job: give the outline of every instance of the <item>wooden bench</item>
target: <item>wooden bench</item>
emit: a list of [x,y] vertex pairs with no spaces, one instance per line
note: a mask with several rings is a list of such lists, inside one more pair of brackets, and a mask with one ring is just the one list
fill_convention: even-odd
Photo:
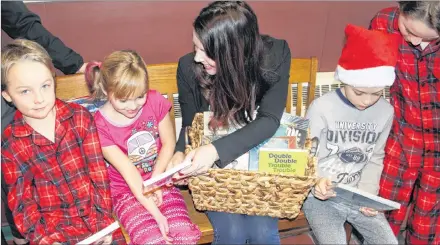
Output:
[[[318,63],[316,57],[307,59],[292,59],[290,73],[288,97],[286,104],[286,111],[291,113],[292,103],[292,92],[291,85],[297,84],[296,104],[295,106],[297,115],[301,115],[303,103],[303,88],[302,84],[308,83],[307,99],[306,106],[310,104],[314,97],[316,78]],[[174,95],[178,93],[176,77],[177,69],[177,63],[167,63],[165,64],[147,65],[150,89],[156,90],[165,96],[173,104],[170,115],[174,122],[175,109],[174,106]],[[90,93],[83,74],[76,74],[74,75],[60,76],[56,78],[57,83],[56,88],[56,94],[59,99],[68,100],[88,96]],[[181,190],[189,211],[189,214],[193,222],[199,226],[202,234],[199,244],[210,243],[213,241],[213,229],[206,215],[202,212],[195,210],[192,200],[188,190]],[[291,221],[283,219],[279,221],[279,228],[280,232],[287,231],[291,234],[297,234],[309,230],[307,222],[302,212],[296,219]]]

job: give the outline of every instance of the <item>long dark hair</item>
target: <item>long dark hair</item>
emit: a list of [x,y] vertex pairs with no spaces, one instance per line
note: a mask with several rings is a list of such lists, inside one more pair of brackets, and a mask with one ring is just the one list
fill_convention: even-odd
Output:
[[229,126],[229,119],[234,124],[244,125],[250,122],[254,113],[258,94],[263,80],[262,71],[264,44],[259,32],[257,17],[248,4],[240,1],[216,1],[203,8],[193,24],[195,32],[202,44],[208,57],[216,62],[216,75],[208,75],[201,64],[195,64],[195,70],[204,96],[207,100],[213,112],[213,117],[209,124],[212,129],[216,129],[221,126]]

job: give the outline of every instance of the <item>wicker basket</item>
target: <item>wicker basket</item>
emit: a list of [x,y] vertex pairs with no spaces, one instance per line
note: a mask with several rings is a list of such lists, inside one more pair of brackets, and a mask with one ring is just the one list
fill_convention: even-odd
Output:
[[[293,219],[299,214],[302,205],[311,188],[316,183],[316,158],[310,156],[305,176],[295,176],[283,174],[266,173],[247,171],[228,169],[210,169],[207,174],[197,176],[190,178],[189,185],[196,209],[203,210],[266,216]],[[187,152],[209,142],[202,142],[203,128],[203,114],[199,113],[195,117],[192,126],[187,128],[186,139],[187,144],[186,151]],[[310,139],[306,143],[306,148],[310,149],[311,145]]]

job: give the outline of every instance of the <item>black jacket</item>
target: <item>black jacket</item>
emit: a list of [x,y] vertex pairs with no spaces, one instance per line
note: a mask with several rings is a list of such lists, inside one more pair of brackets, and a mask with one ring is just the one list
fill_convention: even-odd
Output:
[[80,69],[84,62],[82,57],[77,53],[68,47],[58,38],[54,36],[42,25],[40,17],[34,13],[28,10],[23,2],[15,1],[1,1],[1,29],[13,39],[21,38],[35,41],[45,48],[48,52],[53,61],[55,67],[60,70],[65,74],[71,74],[75,73]]
[[[262,91],[262,100],[258,103],[259,107],[256,119],[241,129],[231,134],[213,142],[219,155],[220,161],[216,163],[219,167],[224,167],[237,158],[265,140],[273,136],[279,126],[281,117],[285,107],[287,96],[289,75],[291,59],[290,50],[286,41],[268,37],[272,45],[266,51],[266,60],[264,68],[277,74],[278,79],[265,91]],[[180,58],[178,66],[177,77],[179,100],[182,116],[182,127],[176,147],[176,151],[184,152],[185,147],[184,136],[184,127],[191,126],[195,113],[200,112],[207,111],[209,106],[206,100],[202,95],[193,69],[194,53],[190,53]]]

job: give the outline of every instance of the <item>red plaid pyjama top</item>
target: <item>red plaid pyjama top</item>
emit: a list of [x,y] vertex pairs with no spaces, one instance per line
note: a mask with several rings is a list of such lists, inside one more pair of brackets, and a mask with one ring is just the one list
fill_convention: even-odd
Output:
[[102,155],[97,132],[92,115],[84,108],[75,104],[69,104],[56,100],[55,144],[27,125],[21,113],[17,111],[13,122],[5,130],[2,137],[2,170],[9,189],[8,204],[12,211],[18,230],[33,244],[51,244],[55,242],[62,242],[74,244],[111,224],[114,220],[112,216],[110,192],[106,167]]
[[[405,41],[402,36],[399,48],[400,54],[396,68],[396,80],[390,90],[391,102],[395,109],[395,117],[386,148],[386,153],[390,155],[411,167],[420,167],[429,170],[440,171],[440,55],[440,40],[432,41],[423,51],[420,46],[415,47]],[[401,35],[398,29],[398,17],[399,13],[398,8],[393,7],[382,10],[371,22],[370,29],[383,30],[389,33],[395,33]],[[399,147],[395,147],[398,143]]]

